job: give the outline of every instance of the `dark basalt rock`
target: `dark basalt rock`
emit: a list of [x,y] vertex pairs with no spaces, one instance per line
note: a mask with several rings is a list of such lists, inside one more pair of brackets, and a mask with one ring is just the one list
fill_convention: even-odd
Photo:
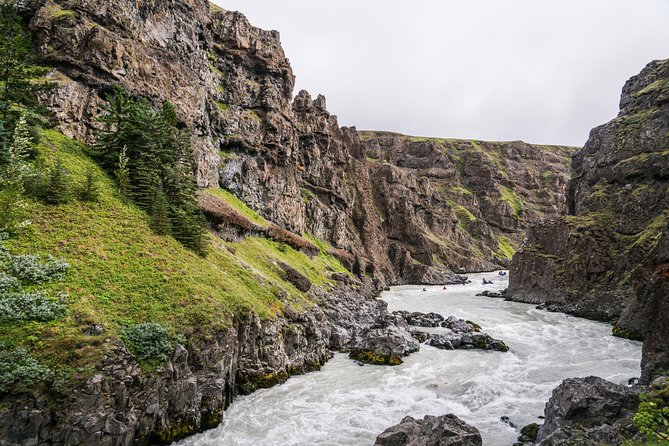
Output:
[[383,328],[374,328],[363,333],[360,339],[355,343],[351,350],[350,357],[364,363],[380,365],[398,365],[404,362],[400,359],[419,350],[420,346],[419,344],[405,327],[394,325],[389,325]]
[[312,285],[311,281],[304,275],[290,266],[282,262],[279,262],[279,265],[284,272],[283,278],[287,281],[291,283],[299,290],[303,292],[308,292]]
[[444,334],[431,335],[426,343],[431,346],[442,349],[450,350],[457,349],[474,349],[489,350],[505,352],[509,350],[505,343],[490,336],[484,333],[460,333],[452,332]]
[[436,313],[430,312],[432,313],[411,312],[400,310],[392,313],[404,319],[408,325],[414,326],[425,327],[439,327],[444,320],[444,318],[442,315]]
[[669,141],[669,59],[650,62],[638,75],[631,78],[623,88],[618,116],[607,123],[594,129],[583,149],[573,156],[572,176],[567,193],[568,214],[560,219],[530,227],[524,246],[514,256],[510,269],[509,294],[517,301],[546,304],[546,308],[597,320],[615,322],[614,333],[629,339],[644,339],[641,382],[647,384],[669,366],[669,300],[665,299],[669,292]]
[[631,388],[614,384],[601,378],[592,376],[585,378],[575,378],[566,380],[554,390],[545,410],[546,420],[537,433],[536,444],[543,446],[583,446],[607,444],[615,445],[620,443],[622,438],[631,438],[636,432],[631,421],[639,403],[640,388]]
[[482,446],[482,441],[479,431],[452,414],[437,417],[427,415],[421,421],[409,416],[404,418],[399,424],[389,428],[379,435],[373,445],[378,446]]
[[505,296],[501,293],[496,292],[492,292],[487,290],[480,293],[476,294],[476,296],[480,296],[494,298],[502,298]]

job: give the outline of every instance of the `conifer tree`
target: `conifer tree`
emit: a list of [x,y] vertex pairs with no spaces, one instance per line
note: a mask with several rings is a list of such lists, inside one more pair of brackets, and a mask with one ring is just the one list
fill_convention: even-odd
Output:
[[84,183],[79,193],[79,196],[82,201],[94,202],[98,200],[99,196],[99,189],[98,180],[95,175],[95,173],[92,168],[88,168],[85,173]]
[[8,164],[11,156],[10,151],[9,132],[6,131],[4,123],[2,119],[0,119],[0,166]]
[[172,234],[172,231],[170,219],[170,210],[168,201],[162,189],[157,188],[155,191],[151,205],[149,209],[149,214],[151,218],[151,227],[158,235],[168,235]]
[[19,111],[15,105],[19,104],[35,109],[40,108],[37,98],[37,92],[53,87],[49,83],[35,80],[46,74],[47,69],[39,66],[37,53],[33,51],[31,37],[25,26],[22,18],[14,6],[13,2],[2,1],[0,5],[0,59],[2,63],[0,70],[0,118],[4,121],[5,125],[14,123],[18,117]]
[[71,198],[70,183],[69,175],[65,169],[60,158],[58,158],[55,165],[50,169],[43,197],[45,202],[51,204],[63,204],[68,202]]
[[194,177],[194,165],[190,133],[179,130],[176,110],[171,103],[165,102],[160,110],[154,110],[148,102],[131,98],[128,93],[117,87],[111,92],[104,116],[100,118],[104,129],[98,134],[97,147],[104,167],[115,172],[123,195],[129,198],[149,215],[152,228],[159,234],[171,234],[183,244],[201,254],[206,252],[206,237],[204,216],[198,208],[196,195],[197,187]]

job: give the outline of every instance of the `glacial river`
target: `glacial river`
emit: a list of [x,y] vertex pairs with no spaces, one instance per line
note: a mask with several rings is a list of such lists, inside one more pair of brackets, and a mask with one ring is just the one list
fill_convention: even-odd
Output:
[[[552,391],[564,378],[596,375],[620,384],[640,374],[641,343],[612,337],[610,325],[535,309],[532,305],[474,296],[484,289],[495,291],[506,287],[508,281],[494,273],[470,274],[471,284],[448,287],[446,292],[439,286],[428,286],[424,293],[421,286],[396,286],[382,295],[391,310],[431,311],[477,322],[490,335],[505,342],[511,349],[507,353],[466,350],[444,351],[424,345],[400,366],[360,366],[343,354],[336,355],[321,371],[291,378],[287,383],[237,399],[228,410],[220,427],[179,442],[178,446],[258,446],[319,445],[336,446],[373,445],[378,434],[407,415],[419,417],[452,413],[478,428],[486,446],[509,446],[517,439],[517,430],[499,420],[506,415],[518,427],[537,422]],[[482,277],[493,279],[494,285],[481,286]]]

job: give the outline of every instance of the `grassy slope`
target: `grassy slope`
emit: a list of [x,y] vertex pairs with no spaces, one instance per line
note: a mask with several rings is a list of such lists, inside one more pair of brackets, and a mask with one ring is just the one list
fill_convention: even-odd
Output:
[[[124,325],[150,321],[167,324],[173,333],[184,333],[190,336],[208,336],[215,330],[229,327],[235,316],[251,310],[263,318],[271,318],[280,313],[286,301],[299,309],[311,305],[308,297],[283,280],[274,262],[282,261],[302,272],[317,284],[327,285],[330,272],[344,269],[333,257],[323,254],[312,259],[286,245],[260,238],[249,238],[227,249],[222,240],[212,237],[211,249],[205,258],[198,257],[170,237],[156,235],[150,230],[146,214],[121,200],[111,180],[85,154],[85,147],[54,131],[44,131],[38,150],[38,165],[45,168],[60,158],[75,184],[83,183],[85,169],[94,169],[101,182],[101,198],[95,204],[76,201],[60,206],[49,206],[36,201],[31,203],[31,225],[29,230],[10,241],[8,245],[13,252],[48,254],[63,258],[72,265],[65,279],[50,287],[67,292],[70,297],[70,310],[64,319],[48,323],[0,324],[0,340],[11,346],[24,345],[45,362],[77,368],[94,364],[101,355],[102,338],[114,337]],[[101,337],[84,336],[82,331],[92,323],[105,325],[106,333]],[[221,193],[232,205],[239,206],[239,201]],[[260,222],[261,216],[250,215]]]

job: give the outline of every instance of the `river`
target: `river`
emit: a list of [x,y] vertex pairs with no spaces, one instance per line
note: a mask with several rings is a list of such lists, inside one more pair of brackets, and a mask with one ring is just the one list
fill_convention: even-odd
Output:
[[[532,422],[537,422],[552,391],[564,378],[596,375],[617,383],[624,383],[640,374],[641,343],[612,337],[610,325],[535,309],[530,305],[474,296],[482,290],[496,291],[507,286],[507,279],[494,273],[470,274],[472,283],[449,287],[445,292],[441,286],[428,286],[424,292],[420,286],[394,287],[382,295],[390,310],[431,311],[477,322],[490,335],[505,342],[511,349],[507,353],[470,350],[444,351],[424,345],[400,366],[360,366],[343,354],[337,354],[321,371],[291,378],[287,383],[237,399],[226,412],[224,422],[217,428],[181,441],[177,446],[262,446],[313,445],[336,446],[372,445],[378,434],[407,415],[417,417],[453,413],[479,429],[486,446],[509,446],[515,441],[519,431],[500,421],[503,415],[520,427]],[[481,286],[482,277],[494,280],[494,285]]]

